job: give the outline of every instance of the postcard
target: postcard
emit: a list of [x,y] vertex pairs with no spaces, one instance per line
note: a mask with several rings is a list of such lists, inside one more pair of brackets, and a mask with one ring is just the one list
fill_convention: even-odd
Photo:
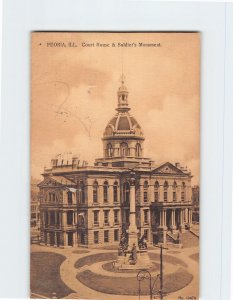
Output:
[[133,299],[199,299],[199,232],[200,112],[200,36],[198,32],[33,32],[31,36],[31,272],[31,298],[55,298],[112,300]]

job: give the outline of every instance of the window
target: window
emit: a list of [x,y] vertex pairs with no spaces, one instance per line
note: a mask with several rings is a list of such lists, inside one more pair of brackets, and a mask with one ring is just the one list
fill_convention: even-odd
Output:
[[48,212],[45,212],[45,216],[44,214],[45,220],[45,226],[49,225],[48,224]]
[[96,203],[98,202],[98,184],[96,180],[93,185],[93,202]]
[[50,213],[50,225],[55,225],[55,213],[56,212],[52,211]]
[[138,142],[136,145],[136,157],[141,157],[141,146]]
[[109,212],[110,211],[106,210],[104,212],[104,224],[107,225],[109,224]]
[[166,202],[168,200],[167,197],[168,183],[166,180],[164,183],[164,201]]
[[116,229],[114,231],[114,241],[119,241],[119,231],[120,230]]
[[157,202],[159,201],[159,185],[158,181],[156,181],[154,187],[154,201]]
[[94,233],[94,243],[97,244],[99,243],[99,233],[100,232],[96,231]]
[[115,182],[113,188],[113,200],[114,202],[118,202],[118,184],[119,183]]
[[175,181],[174,182],[172,188],[173,186],[173,201],[176,201],[177,199],[176,193],[177,185]]
[[104,232],[104,241],[105,243],[109,242],[109,232],[110,231],[106,230]]
[[72,204],[73,200],[73,198],[72,200],[73,195],[71,191],[69,191],[67,192],[68,200],[68,204]]
[[57,225],[61,224],[60,223],[60,215],[58,211],[57,213]]
[[173,191],[173,201],[176,201],[176,193],[177,192]]
[[49,202],[55,202],[55,193],[49,193]]
[[144,210],[144,224],[148,224],[149,222],[149,217],[148,219],[149,211],[148,210]]
[[181,193],[181,201],[185,201],[185,182],[182,182]]
[[119,211],[118,210],[114,210],[114,224],[119,224],[119,221],[118,217],[119,215]]
[[67,214],[67,225],[72,225],[73,223],[73,211],[68,211]]
[[99,225],[99,211],[94,211],[94,225]]
[[104,201],[105,203],[108,202],[108,183],[109,182],[105,181],[103,187],[103,191]]
[[107,145],[107,155],[105,156],[109,157],[112,157],[113,155],[113,151],[112,144],[110,143],[108,144]]
[[144,187],[143,198],[144,202],[147,202],[148,200],[148,183],[146,180],[144,183]]
[[127,143],[123,143],[120,145],[121,155],[123,157],[124,157],[128,155],[128,144]]

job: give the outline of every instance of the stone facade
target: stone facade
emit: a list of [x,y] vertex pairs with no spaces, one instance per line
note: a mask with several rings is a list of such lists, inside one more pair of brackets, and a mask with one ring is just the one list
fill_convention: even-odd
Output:
[[[143,157],[143,145],[144,139],[142,129],[135,119],[129,114],[128,99],[128,92],[123,80],[118,92],[118,105],[116,114],[107,125],[103,137],[103,158],[96,159],[94,166],[81,165],[77,158],[73,157],[71,161],[64,164],[63,160],[53,159],[51,168],[45,170],[43,174],[44,180],[38,185],[40,190],[41,242],[48,245],[65,247],[72,246],[96,247],[107,245],[118,245],[122,233],[127,231],[130,221],[130,207],[131,199],[135,198],[136,222],[139,237],[144,235],[149,243],[166,243],[168,234],[190,229],[192,225],[192,202],[191,173],[185,168],[181,167],[179,163],[173,164],[168,162],[158,165],[148,158]],[[134,177],[134,184],[131,183],[132,173]]]

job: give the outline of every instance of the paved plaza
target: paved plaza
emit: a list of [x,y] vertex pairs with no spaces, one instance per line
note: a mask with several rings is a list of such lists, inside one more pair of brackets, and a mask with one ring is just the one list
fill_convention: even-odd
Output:
[[[55,296],[58,298],[70,298],[85,299],[114,300],[125,299],[134,300],[138,299],[138,289],[137,272],[116,272],[112,266],[112,262],[116,257],[117,250],[101,249],[68,248],[64,249],[36,245],[32,245],[31,286],[32,297],[39,297],[51,298]],[[172,248],[164,251],[164,263],[163,267],[164,273],[164,290],[167,294],[164,299],[183,299],[190,297],[189,299],[198,299],[198,288],[199,284],[198,280],[198,247],[180,249]],[[150,248],[149,253],[150,257],[153,262],[153,267],[151,271],[152,280],[155,280],[159,272],[159,248]],[[149,283],[145,281],[141,287],[142,294],[141,299],[144,300],[148,299]],[[156,282],[155,287],[156,291],[160,282]]]

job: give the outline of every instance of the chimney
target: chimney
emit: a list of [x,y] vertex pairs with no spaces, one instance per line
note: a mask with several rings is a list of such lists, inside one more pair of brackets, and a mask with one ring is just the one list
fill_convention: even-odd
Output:
[[180,163],[178,162],[176,162],[175,165],[177,168],[180,168]]

